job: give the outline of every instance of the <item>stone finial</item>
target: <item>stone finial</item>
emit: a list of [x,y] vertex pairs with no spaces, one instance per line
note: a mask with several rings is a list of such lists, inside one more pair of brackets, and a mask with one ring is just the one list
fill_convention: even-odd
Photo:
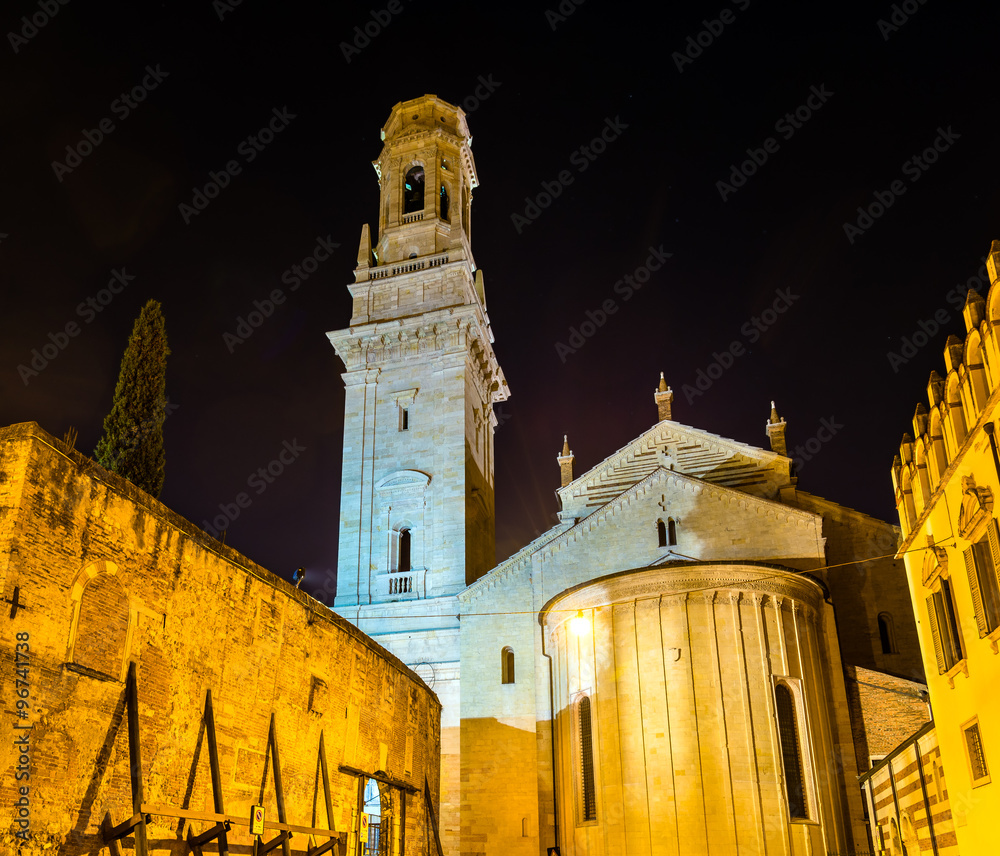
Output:
[[357,265],[358,269],[365,269],[369,268],[372,257],[369,224],[363,224],[362,229],[357,258]]
[[772,451],[783,456],[787,456],[787,447],[785,433],[786,427],[786,423],[783,418],[779,418],[774,401],[772,401],[770,417],[766,425],[766,432],[769,438]]
[[658,421],[672,420],[672,406],[673,394],[671,388],[666,384],[663,372],[661,372],[658,389],[654,393],[654,400],[658,409]]
[[556,457],[560,468],[561,482],[561,487],[567,486],[573,479],[573,464],[574,456],[568,445],[568,437],[564,434],[564,442],[561,454]]

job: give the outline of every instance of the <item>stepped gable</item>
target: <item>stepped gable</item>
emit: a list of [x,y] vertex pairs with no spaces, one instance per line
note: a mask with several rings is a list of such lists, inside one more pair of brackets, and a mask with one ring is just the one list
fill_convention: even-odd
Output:
[[661,422],[558,491],[564,517],[583,517],[646,478],[659,467],[707,482],[768,498],[776,498],[780,487],[788,483],[790,462],[786,457],[674,422]]

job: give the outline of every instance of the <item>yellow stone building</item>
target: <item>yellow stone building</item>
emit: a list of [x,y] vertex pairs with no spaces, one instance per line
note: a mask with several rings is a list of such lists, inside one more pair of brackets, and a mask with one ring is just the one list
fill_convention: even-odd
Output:
[[[1000,791],[992,783],[992,773],[1000,774],[1000,627],[1000,541],[995,504],[1000,488],[1000,454],[994,428],[1000,404],[1000,343],[996,326],[1000,318],[1000,242],[994,242],[986,262],[991,286],[986,297],[970,290],[963,312],[966,331],[964,340],[950,335],[944,348],[945,376],[933,371],[927,387],[928,405],[918,404],[913,419],[913,436],[905,435],[892,471],[903,538],[900,553],[904,558],[919,633],[943,772],[948,788],[941,798],[950,802],[957,852],[971,856],[996,852]],[[927,814],[932,826],[947,813],[938,800],[932,777],[925,777],[928,797],[915,825],[922,839],[930,837]],[[900,819],[883,811],[882,826],[900,825]]]

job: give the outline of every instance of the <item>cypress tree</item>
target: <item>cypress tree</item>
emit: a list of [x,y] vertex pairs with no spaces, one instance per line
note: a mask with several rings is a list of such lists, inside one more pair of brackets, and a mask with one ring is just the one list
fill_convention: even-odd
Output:
[[122,476],[155,498],[159,497],[164,481],[165,459],[163,428],[167,405],[165,376],[168,348],[163,315],[159,301],[149,299],[136,320],[122,360],[111,410],[104,420],[104,433],[96,447],[94,457],[105,468]]

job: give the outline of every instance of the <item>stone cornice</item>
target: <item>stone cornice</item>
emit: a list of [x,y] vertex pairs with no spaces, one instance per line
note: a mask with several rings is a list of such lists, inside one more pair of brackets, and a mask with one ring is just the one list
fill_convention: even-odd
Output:
[[[824,601],[822,588],[810,579],[783,567],[747,562],[724,563],[706,562],[697,564],[669,565],[658,568],[626,571],[588,581],[553,597],[539,610],[538,622],[550,631],[577,611],[650,598],[672,599],[688,596],[688,603],[706,599],[722,607],[745,600],[752,602],[758,608],[792,609],[792,603],[804,608],[802,613],[809,619],[819,614]],[[725,595],[730,604],[726,604],[719,594]]]
[[434,311],[401,319],[376,322],[327,333],[328,338],[345,365],[345,385],[348,375],[388,364],[438,358],[451,354],[462,355],[475,370],[472,376],[482,399],[487,402],[499,402],[507,399],[510,391],[493,349],[487,323],[479,306],[464,305]]

